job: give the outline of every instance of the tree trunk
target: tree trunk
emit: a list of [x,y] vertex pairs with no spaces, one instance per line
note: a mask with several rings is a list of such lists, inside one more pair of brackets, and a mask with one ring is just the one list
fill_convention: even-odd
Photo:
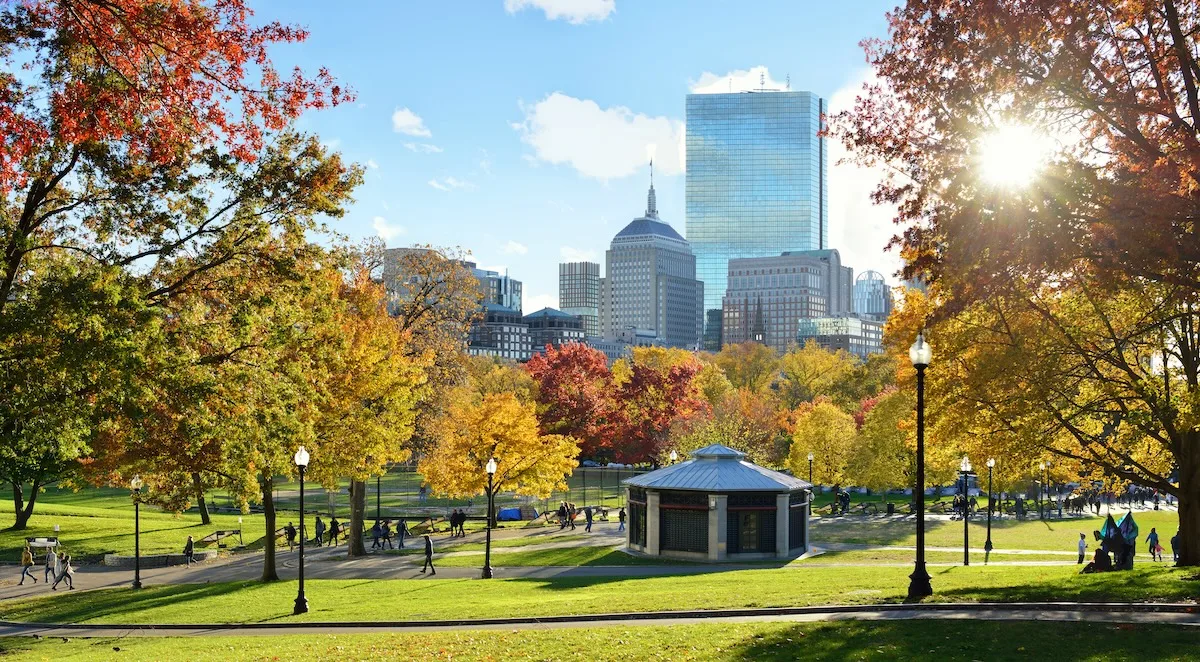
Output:
[[202,521],[202,525],[211,525],[211,519],[205,499],[202,481],[199,472],[192,472],[193,487],[197,501],[198,508]]
[[366,487],[366,481],[352,481],[350,485],[350,521],[348,547],[348,557],[362,557],[367,555],[363,537],[364,529],[364,519]]
[[263,572],[261,577],[262,581],[275,581],[279,579],[276,568],[275,532],[276,528],[276,515],[273,491],[273,477],[267,476],[260,476],[260,483],[263,500],[265,527]]
[[29,520],[32,516],[37,496],[40,486],[36,483],[31,484],[31,491],[27,503],[23,498],[23,487],[21,483],[10,483],[13,489],[14,523],[8,530],[25,530]]
[[[1179,566],[1200,566],[1200,434],[1192,432],[1185,434],[1182,452],[1177,455],[1179,463],[1178,517],[1179,523]],[[1173,536],[1168,530],[1165,537],[1169,538]]]

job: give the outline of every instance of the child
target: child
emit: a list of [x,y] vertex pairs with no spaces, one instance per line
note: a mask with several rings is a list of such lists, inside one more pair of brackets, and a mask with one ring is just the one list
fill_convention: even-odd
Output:
[[1078,557],[1077,564],[1083,564],[1085,557],[1087,546],[1085,533],[1079,533],[1080,538],[1078,544]]

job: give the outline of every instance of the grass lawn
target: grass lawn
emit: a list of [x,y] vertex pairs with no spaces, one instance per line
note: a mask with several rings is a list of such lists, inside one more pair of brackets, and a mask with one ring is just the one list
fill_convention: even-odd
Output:
[[1194,659],[1195,629],[1167,626],[1121,626],[1080,623],[1033,622],[917,621],[898,622],[744,623],[710,623],[663,626],[599,626],[589,629],[503,630],[397,634],[379,633],[344,635],[281,635],[234,637],[152,638],[54,639],[0,638],[0,655],[8,659],[197,661],[319,659],[506,660],[579,660],[607,662],[650,659],[772,662],[799,660],[867,660],[1012,661],[1060,659],[1153,662]]
[[[996,548],[1042,550],[1074,551],[1080,532],[1087,534],[1089,545],[1095,546],[1091,532],[1103,526],[1104,518],[1057,519],[1020,521],[1010,517],[992,520],[992,539]],[[851,517],[823,517],[812,520],[809,534],[817,546],[822,542],[836,542],[887,545],[915,545],[915,533],[913,520]],[[1134,513],[1143,542],[1153,526],[1157,528],[1164,547],[1169,551],[1168,541],[1178,529],[1178,517],[1176,511],[1150,511]],[[926,545],[932,547],[962,547],[963,522],[939,520],[926,522]],[[986,517],[972,518],[969,525],[972,547],[982,548],[987,534]],[[1139,553],[1146,543],[1139,542]],[[1119,513],[1114,510],[1114,517],[1119,519]]]
[[[839,604],[870,604],[904,601],[910,567],[794,567],[790,568],[745,569],[689,575],[635,578],[623,577],[583,577],[543,579],[347,580],[311,580],[305,584],[312,611],[298,618],[290,615],[297,585],[293,582],[241,582],[156,586],[137,591],[122,588],[0,602],[0,618],[33,622],[140,623],[174,623],[379,620],[417,620],[464,616],[486,617],[743,607]],[[1079,576],[1076,566],[974,566],[930,568],[936,600],[950,602],[995,601],[1193,601],[1200,596],[1200,581],[1194,571],[1145,566],[1129,572]],[[387,596],[387,608],[381,608],[377,596]]]

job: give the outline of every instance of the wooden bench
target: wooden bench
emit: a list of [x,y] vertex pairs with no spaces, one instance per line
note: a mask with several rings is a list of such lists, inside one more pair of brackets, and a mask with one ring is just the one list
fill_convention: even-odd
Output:
[[219,530],[212,533],[197,541],[198,544],[211,544],[216,543],[219,549],[227,546],[221,542],[222,539],[236,535],[238,536],[240,545],[244,545],[242,538],[241,529],[236,530]]

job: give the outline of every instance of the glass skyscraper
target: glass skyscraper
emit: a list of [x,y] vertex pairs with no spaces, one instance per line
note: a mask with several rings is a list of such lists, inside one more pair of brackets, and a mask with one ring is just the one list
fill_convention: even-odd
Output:
[[697,278],[704,283],[705,347],[716,349],[720,347],[722,299],[727,289],[728,260],[734,258],[777,256],[786,251],[820,250],[828,247],[827,152],[824,138],[820,136],[821,118],[826,109],[824,99],[809,91],[767,91],[688,95],[686,102],[686,236],[696,257]]

